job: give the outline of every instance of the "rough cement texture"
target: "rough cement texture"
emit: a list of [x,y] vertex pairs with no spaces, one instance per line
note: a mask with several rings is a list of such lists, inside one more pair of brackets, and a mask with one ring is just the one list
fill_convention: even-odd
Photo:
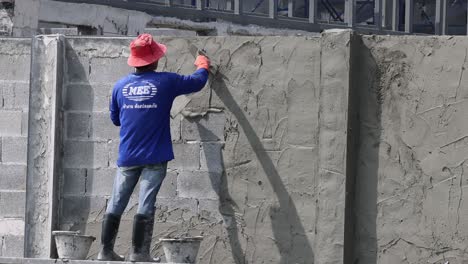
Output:
[[29,94],[29,72],[31,49],[30,39],[16,39],[0,38],[0,144],[0,256],[23,257],[24,217],[25,213],[26,165],[27,122]]
[[62,155],[61,143],[62,119],[61,114],[62,94],[63,58],[64,52],[62,36],[56,35],[40,36],[33,38],[31,72],[31,99],[28,123],[29,131],[27,141],[27,158],[28,162],[26,187],[25,244],[25,257],[51,257],[54,251],[51,232],[55,230],[58,219],[56,190],[57,188],[58,176],[61,172],[61,161],[57,158]]
[[[320,102],[318,112],[319,118],[318,147],[313,146],[315,136],[306,130],[299,127],[294,127],[295,144],[304,146],[311,145],[318,153],[318,176],[316,180],[314,192],[307,192],[314,194],[316,201],[317,211],[315,216],[317,220],[317,231],[316,240],[321,242],[316,244],[317,256],[315,263],[339,263],[344,261],[343,255],[344,243],[343,236],[345,232],[345,206],[347,178],[347,144],[349,144],[347,136],[348,130],[349,105],[350,81],[350,47],[351,37],[350,32],[322,34],[322,53],[320,93]],[[307,124],[310,113],[315,113],[316,109],[307,109],[301,108],[297,114],[299,121]],[[292,177],[297,185],[292,186],[302,186],[301,182],[306,181],[307,171],[314,171],[307,165],[300,175]],[[301,94],[298,94],[305,103],[310,101]],[[307,134],[307,140],[297,142]]]
[[[169,164],[169,171],[157,203],[156,223],[152,250],[155,255],[163,255],[158,237],[189,234],[206,236],[199,254],[199,263],[447,263],[462,263],[467,260],[465,230],[467,205],[464,198],[466,146],[465,103],[468,91],[465,69],[467,39],[458,37],[371,36],[353,37],[350,32],[325,33],[321,38],[289,37],[254,37],[160,38],[170,48],[159,69],[187,73],[193,71],[193,58],[187,48],[189,43],[206,48],[220,72],[210,78],[210,85],[194,96],[185,113],[194,114],[195,118],[177,116],[171,123],[176,159]],[[65,45],[63,124],[63,173],[59,173],[61,205],[60,229],[80,230],[99,237],[101,220],[110,195],[118,143],[118,131],[107,118],[108,101],[113,84],[120,76],[132,71],[125,64],[130,38],[67,38]],[[1,254],[12,255],[23,241],[22,218],[24,214],[24,181],[7,172],[22,174],[26,170],[24,161],[13,162],[11,157],[22,157],[21,151],[10,149],[24,139],[24,102],[11,96],[25,94],[24,87],[12,84],[27,82],[27,74],[19,70],[29,63],[24,57],[29,57],[28,40],[0,40],[5,48],[0,54],[0,60],[20,63],[21,67],[3,67],[0,71],[4,109],[0,110],[2,120],[19,120],[1,128],[0,217]],[[129,253],[132,219],[137,207],[137,198],[134,194],[124,215],[116,246],[119,254]],[[88,257],[94,258],[99,250],[95,242]],[[355,231],[352,240],[345,240],[346,234]],[[354,127],[357,114],[359,127]]]
[[15,0],[15,4],[13,22],[13,36],[18,37],[29,37],[33,36],[37,33],[39,21],[39,16],[40,0]]
[[[206,235],[200,257],[202,264],[219,259],[227,263],[295,262],[300,263],[340,263],[343,258],[344,208],[349,138],[346,143],[346,125],[351,114],[347,84],[359,94],[360,142],[358,153],[355,210],[356,231],[353,243],[358,263],[461,263],[464,258],[463,215],[464,155],[465,132],[463,127],[465,48],[465,38],[364,37],[350,50],[348,32],[315,39],[293,38],[199,38],[190,41],[209,50],[220,69],[219,75],[211,79],[209,88],[196,95],[186,110],[196,114],[218,110],[204,117],[190,118],[175,117],[172,124],[177,159],[170,163],[170,170],[159,197],[154,253],[162,254],[157,238],[164,235],[175,235],[187,232]],[[98,236],[103,210],[110,194],[118,143],[118,131],[107,118],[107,104],[112,86],[119,76],[131,71],[125,64],[129,39],[91,39],[69,38],[65,51],[63,144],[64,148],[60,222],[63,229],[79,229]],[[30,48],[28,40],[0,38],[2,67],[0,72],[2,89],[1,129],[0,218],[1,254],[5,256],[22,256],[26,164],[24,148],[27,132],[27,94]],[[171,48],[161,67],[167,70],[191,72],[193,59],[185,48],[189,39],[161,39]],[[132,220],[137,198],[133,197],[125,215],[117,247],[123,253],[128,252]],[[96,242],[90,256],[97,253]],[[356,60],[350,65],[349,56]]]
[[466,119],[468,88],[466,71],[468,39],[456,37],[363,37],[360,49],[361,65],[359,72],[361,135],[356,194],[357,240],[357,255],[360,263],[464,263],[468,259],[466,237],[468,218],[467,214],[468,204],[465,199],[466,181],[467,136],[468,129]]
[[[348,101],[349,78],[347,73],[349,50],[350,32],[340,32],[323,38],[287,37],[244,37],[162,38],[158,39],[168,46],[168,55],[161,60],[159,70],[189,73],[194,71],[193,58],[188,49],[189,43],[206,49],[219,70],[202,92],[194,95],[185,112],[198,117],[193,118],[175,117],[171,123],[176,159],[169,164],[169,172],[158,199],[153,251],[157,255],[162,255],[162,250],[157,238],[189,234],[206,236],[199,253],[199,263],[338,263],[343,259],[344,229],[345,170],[347,118],[339,114],[347,107],[332,107]],[[126,65],[128,38],[68,38],[65,51],[66,59],[64,82],[64,170],[61,192],[61,210],[60,225],[62,229],[80,230],[99,237],[102,217],[111,192],[118,142],[118,128],[114,127],[108,118],[108,101],[113,83],[132,70]],[[137,198],[134,194],[124,215],[116,246],[117,251],[122,254],[128,253],[130,248],[132,219],[136,210]],[[95,242],[88,257],[95,258],[100,246]],[[322,52],[334,59],[328,64],[321,60]],[[320,123],[328,128],[320,131]],[[328,242],[319,244],[317,238]],[[333,137],[343,137],[337,142]],[[335,155],[336,149],[342,155]]]
[[[207,48],[221,72],[211,79],[209,88],[196,95],[186,110],[194,114],[209,112],[205,117],[187,118],[179,116],[171,121],[176,159],[172,162],[158,201],[153,253],[163,254],[156,238],[167,235],[202,234],[206,236],[199,255],[200,263],[343,263],[343,246],[354,247],[354,260],[360,263],[461,263],[466,260],[464,198],[465,139],[464,104],[467,91],[465,69],[466,39],[454,37],[366,37],[352,39],[346,33],[326,35],[319,39],[270,37],[197,38],[189,39],[162,38],[171,50],[160,67],[170,71],[191,72],[193,58],[186,48],[189,42]],[[118,143],[118,131],[107,118],[107,105],[113,82],[131,70],[125,64],[129,39],[68,38],[65,52],[63,118],[63,174],[59,173],[61,184],[61,229],[78,229],[99,237],[100,223],[111,189]],[[24,149],[28,125],[28,104],[26,100],[29,74],[30,40],[0,38],[0,80],[2,103],[0,110],[0,238],[0,253],[4,256],[21,256],[23,241],[26,161]],[[352,207],[356,229],[354,241],[345,242],[342,237],[354,219],[345,221],[345,188],[349,180],[350,130],[351,102],[359,106],[359,142],[357,159],[356,198]],[[119,253],[128,253],[132,219],[137,203],[134,195],[125,214],[117,245]],[[91,258],[98,254],[96,242],[90,253]],[[351,98],[352,91],[358,94],[358,102]]]

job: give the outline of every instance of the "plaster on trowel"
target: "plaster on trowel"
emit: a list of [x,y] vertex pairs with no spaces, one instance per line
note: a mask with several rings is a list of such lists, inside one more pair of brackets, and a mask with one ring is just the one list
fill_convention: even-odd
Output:
[[[170,112],[171,118],[175,118],[188,104],[191,100],[191,95],[183,95],[176,97],[176,98],[173,103],[173,105]],[[193,56],[195,59],[198,55],[202,55],[207,56],[206,50],[200,49],[193,44],[189,44],[189,50],[190,52]],[[214,75],[216,72],[216,68],[212,66],[211,65],[209,71],[210,75]]]

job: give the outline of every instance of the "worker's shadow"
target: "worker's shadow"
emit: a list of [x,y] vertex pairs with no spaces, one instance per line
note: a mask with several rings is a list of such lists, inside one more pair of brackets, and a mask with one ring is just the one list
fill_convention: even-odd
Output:
[[[226,77],[218,72],[212,86],[213,90],[223,103],[226,108],[236,117],[237,121],[245,134],[250,145],[258,161],[273,189],[279,204],[276,206],[270,206],[270,215],[275,243],[281,256],[280,263],[314,263],[314,255],[305,230],[302,224],[296,208],[276,168],[274,163],[268,155],[260,139],[241,108],[236,102],[225,83]],[[213,188],[217,191],[220,201],[219,210],[225,220],[225,224],[227,231],[232,252],[236,264],[243,264],[248,263],[247,259],[239,241],[239,235],[238,224],[235,217],[235,202],[230,198],[228,183],[221,149],[220,152],[221,158],[222,176],[220,182],[212,180],[217,178],[211,175]],[[213,133],[201,125],[197,124],[200,133],[214,137]],[[208,171],[216,171],[215,167],[220,165],[214,164],[207,159]]]
[[[213,190],[215,190],[219,198],[219,212],[222,216],[224,221],[224,225],[226,229],[234,260],[236,264],[246,263],[245,256],[238,237],[239,232],[236,219],[235,218],[235,203],[230,196],[229,191],[227,177],[221,147],[218,153],[209,153],[206,148],[203,148],[204,154],[206,158],[206,163],[207,167]],[[197,122],[197,128],[201,135],[205,135],[209,138],[216,138],[217,136],[212,132]],[[210,155],[216,155],[215,159],[209,159]]]

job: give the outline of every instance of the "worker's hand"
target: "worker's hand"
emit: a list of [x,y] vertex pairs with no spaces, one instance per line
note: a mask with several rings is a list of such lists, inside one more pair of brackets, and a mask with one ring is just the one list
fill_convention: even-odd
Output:
[[210,65],[210,61],[209,58],[203,55],[198,55],[196,59],[195,63],[194,63],[198,70],[199,69],[204,68],[204,69],[209,70]]

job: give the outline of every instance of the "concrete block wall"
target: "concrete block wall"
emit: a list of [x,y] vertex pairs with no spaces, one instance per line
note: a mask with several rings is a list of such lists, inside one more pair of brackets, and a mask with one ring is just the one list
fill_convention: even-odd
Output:
[[31,47],[29,39],[16,39],[0,38],[0,143],[0,241],[0,256],[23,257],[25,201],[27,152],[29,86],[29,74]]
[[[319,109],[322,103],[319,96],[322,43],[320,39],[271,37],[263,38],[241,37],[210,37],[206,38],[160,38],[168,47],[168,55],[161,61],[159,70],[188,74],[194,71],[193,58],[188,49],[189,43],[205,48],[212,57],[214,63],[219,65],[223,78],[211,78],[204,90],[193,97],[186,110],[190,117],[177,116],[170,121],[176,159],[169,163],[168,173],[158,198],[153,253],[159,255],[163,254],[157,238],[189,234],[205,236],[199,259],[200,263],[208,263],[215,255],[224,263],[238,263],[244,261],[256,263],[261,261],[307,263],[315,258],[324,264],[330,259],[340,258],[343,249],[338,246],[323,254],[316,252],[315,238],[318,220],[316,204],[310,202],[318,197],[314,187],[317,183],[316,174],[318,169]],[[108,103],[113,83],[133,70],[126,65],[130,39],[80,38],[67,38],[64,86],[64,107],[63,176],[61,182],[61,207],[60,228],[65,229],[80,230],[100,237],[101,221],[112,187],[118,147],[118,128],[113,126],[108,116]],[[132,222],[137,203],[136,192],[123,217],[116,248],[119,253],[124,254],[130,251]],[[342,244],[344,217],[334,223],[338,242]],[[89,258],[95,257],[100,247],[95,242],[90,252]],[[335,96],[347,96],[339,87]]]
[[[464,248],[465,201],[464,196],[466,147],[464,113],[467,88],[465,84],[465,38],[377,37],[351,37],[349,32],[325,33],[322,38],[246,37],[214,38],[161,38],[170,49],[159,70],[193,72],[193,58],[187,48],[190,43],[206,48],[219,68],[219,73],[202,92],[194,95],[185,112],[189,117],[178,116],[172,120],[171,128],[176,159],[170,162],[168,174],[158,199],[153,254],[162,255],[158,237],[189,234],[206,236],[199,255],[199,263],[209,263],[214,259],[224,263],[343,263],[343,244],[354,251],[349,259],[363,263],[440,263],[444,261],[458,263],[467,258]],[[113,83],[131,70],[126,64],[128,38],[68,38],[66,42],[63,90],[63,173],[60,177],[60,228],[78,230],[99,237],[101,220],[111,191],[118,145],[118,129],[108,120],[108,102]],[[2,65],[2,88],[2,124],[10,123],[1,130],[0,224],[2,235],[2,254],[17,253],[22,244],[24,206],[24,180],[13,175],[24,170],[26,161],[20,158],[26,154],[19,146],[26,144],[24,96],[28,92],[15,86],[25,83],[26,74]],[[138,202],[134,195],[124,215],[116,249],[121,254],[129,253],[132,219]],[[19,49],[1,56],[10,62],[28,63],[28,41],[10,40]],[[359,114],[358,145],[354,145],[355,138],[349,135],[355,114]],[[343,235],[356,225],[353,240],[345,240]],[[99,245],[95,242],[88,257],[95,258]],[[355,188],[352,181],[353,176],[351,160],[357,167]],[[345,204],[351,212],[346,219]]]
[[[129,39],[115,39],[111,41],[103,39],[98,39],[91,42],[84,39],[70,38],[65,41],[65,73],[63,87],[64,91],[63,112],[64,119],[63,130],[63,176],[61,180],[61,212],[60,225],[62,229],[80,230],[92,234],[86,225],[92,219],[99,221],[104,213],[107,201],[111,194],[113,180],[116,170],[116,163],[119,140],[119,129],[112,124],[109,117],[109,99],[114,84],[118,79],[131,72],[131,68],[126,65],[126,59],[119,54],[126,51],[126,47],[129,43]],[[92,45],[104,45],[107,47],[98,51],[87,49]]]
[[[202,92],[194,95],[185,113],[195,117],[178,116],[172,120],[171,128],[176,159],[169,164],[169,171],[158,199],[153,254],[162,255],[158,237],[190,234],[206,236],[199,254],[199,263],[323,263],[357,262],[362,263],[462,263],[467,258],[465,241],[466,205],[464,197],[467,128],[464,116],[468,91],[465,72],[467,39],[459,37],[367,36],[352,38],[350,32],[327,33],[320,38],[289,37],[161,38],[170,49],[159,70],[191,73],[193,58],[187,48],[190,43],[206,48],[220,72]],[[108,119],[108,102],[113,83],[131,70],[126,63],[130,38],[58,38],[50,37],[43,40],[64,41],[65,49],[63,82],[56,82],[63,90],[63,141],[59,144],[63,151],[57,159],[62,167],[60,177],[60,229],[82,230],[99,238],[101,220],[111,191],[118,145],[118,130]],[[24,240],[26,153],[28,118],[28,91],[30,39],[0,39],[0,87],[2,102],[0,110],[0,256],[22,256]],[[134,195],[125,213],[115,249],[122,254],[129,253],[132,219],[138,203]],[[354,158],[357,168],[354,188],[352,166],[348,166]],[[357,113],[360,121],[357,131],[350,131]],[[88,257],[95,258],[99,245],[95,242]],[[352,240],[344,240],[344,232],[355,231]],[[343,247],[354,250],[348,259],[343,254]],[[357,146],[349,134],[359,132]]]

